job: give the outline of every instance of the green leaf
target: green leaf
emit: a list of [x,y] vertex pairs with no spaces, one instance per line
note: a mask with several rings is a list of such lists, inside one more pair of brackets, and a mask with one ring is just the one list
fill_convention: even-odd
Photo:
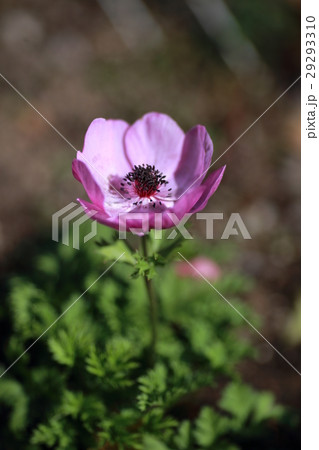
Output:
[[135,268],[134,272],[131,274],[132,278],[145,277],[145,276],[149,279],[153,279],[156,274],[156,270],[154,261],[153,257],[150,257],[146,258],[136,253],[135,258],[136,256]]
[[147,407],[162,404],[167,385],[166,381],[167,377],[167,370],[165,366],[159,363],[153,368],[149,370],[146,375],[139,377],[139,387],[140,393],[137,398],[138,406],[141,411],[145,411]]
[[224,391],[220,403],[220,407],[229,412],[234,416],[240,426],[241,425],[245,424],[249,419],[256,423],[260,423],[264,420],[271,418],[279,418],[283,413],[283,409],[280,405],[275,405],[273,394],[266,392],[260,392],[256,391],[249,386],[244,384],[234,382],[228,385]]
[[0,380],[0,404],[5,404],[11,408],[9,423],[9,428],[15,433],[16,433],[26,428],[27,422],[28,400],[27,396],[22,386],[17,381],[9,379]]
[[78,393],[73,392],[69,391],[65,391],[63,395],[63,402],[61,406],[61,411],[63,415],[69,415],[74,418],[77,418],[81,410],[82,410],[84,398],[83,393],[80,392]]
[[138,363],[133,360],[135,356],[135,351],[134,344],[130,341],[122,337],[114,337],[106,345],[105,352],[98,352],[95,346],[91,346],[91,350],[86,360],[86,367],[88,372],[93,374],[99,378],[103,378],[106,385],[108,385],[114,389],[118,388],[122,389],[131,385],[133,381],[129,379],[130,372],[138,367]]
[[104,417],[105,413],[105,407],[103,403],[94,396],[90,395],[84,395],[83,392],[74,392],[66,390],[63,396],[63,400],[59,412],[64,416],[69,416],[75,419],[80,419],[85,425],[88,430],[93,430],[96,425],[96,421],[100,420]]
[[64,330],[59,330],[56,337],[49,338],[48,343],[49,348],[54,358],[58,363],[71,367],[74,365],[76,353],[76,348],[74,338]]
[[164,443],[159,440],[154,436],[150,435],[145,435],[143,441],[143,450],[170,450]]
[[284,412],[284,408],[280,405],[276,405],[273,394],[268,392],[263,392],[258,395],[256,400],[255,407],[254,418],[255,422],[259,423],[270,418],[274,418],[278,419],[282,416]]
[[65,423],[57,417],[50,418],[49,424],[40,424],[37,428],[33,433],[31,440],[31,444],[42,444],[50,448],[55,448],[59,450],[75,450],[74,441],[74,437],[75,431],[70,427],[66,427]]
[[36,287],[33,283],[24,281],[25,280],[17,278],[12,280],[12,288],[10,298],[10,304],[13,315],[13,322],[14,328],[17,333],[21,333],[23,339],[37,338],[55,319],[56,317],[55,311],[49,303],[44,292]]
[[191,426],[190,422],[187,420],[181,423],[174,438],[174,443],[175,443],[178,450],[187,450],[190,446],[191,430]]
[[86,359],[86,368],[88,372],[98,377],[104,377],[106,372],[104,360],[99,356],[98,355],[95,347],[93,345],[88,356]]
[[224,391],[220,403],[220,407],[225,410],[232,414],[237,420],[240,424],[244,424],[250,415],[255,403],[256,398],[255,397],[253,391],[249,386],[242,384],[233,382],[229,384]]
[[131,265],[135,265],[136,261],[134,256],[125,244],[125,241],[119,239],[110,245],[101,246],[98,251],[103,257],[105,262],[115,261],[115,260],[119,259],[119,261],[124,262]]
[[199,416],[196,421],[196,427],[194,433],[195,439],[198,444],[205,448],[213,444],[217,437],[217,433],[215,427],[216,418],[216,414],[212,408],[208,407],[204,407],[201,411]]

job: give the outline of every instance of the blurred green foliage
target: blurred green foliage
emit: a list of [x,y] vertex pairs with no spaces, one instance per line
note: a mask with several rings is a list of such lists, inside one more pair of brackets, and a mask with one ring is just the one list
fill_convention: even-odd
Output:
[[[1,373],[66,310],[71,307],[24,356],[0,379],[1,431],[3,449],[35,449],[48,448],[73,450],[84,449],[202,449],[231,450],[243,448],[242,443],[256,436],[263,440],[269,420],[284,421],[287,415],[284,409],[276,404],[271,393],[257,391],[242,382],[235,365],[244,358],[253,357],[255,353],[249,342],[239,336],[240,329],[245,323],[205,282],[177,278],[171,265],[167,268],[157,265],[157,275],[154,279],[159,297],[159,337],[154,368],[149,365],[149,343],[151,338],[148,305],[142,278],[132,274],[129,254],[115,265],[77,301],[75,301],[107,267],[103,261],[115,259],[124,248],[120,241],[113,243],[113,249],[89,242],[79,252],[58,244],[53,251],[41,254],[36,257],[29,275],[18,275],[10,280],[7,299],[1,306],[1,318],[10,324],[2,334]],[[232,302],[243,315],[258,326],[258,319],[239,298],[251,287],[251,281],[237,274],[229,274],[214,284],[226,297],[231,295]],[[195,400],[199,390],[207,386],[219,393],[216,399],[214,394],[198,407]],[[166,242],[163,249],[157,248],[158,255],[172,255],[172,248]],[[196,251],[191,242],[183,251],[188,257]],[[186,406],[182,403],[191,396]],[[215,255],[221,254],[218,247]]]

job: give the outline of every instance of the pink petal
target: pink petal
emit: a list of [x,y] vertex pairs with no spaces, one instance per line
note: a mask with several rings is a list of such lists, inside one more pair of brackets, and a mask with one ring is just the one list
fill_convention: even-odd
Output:
[[205,175],[205,171],[209,166],[213,152],[213,144],[204,126],[200,125],[197,125],[187,132],[184,141],[181,159],[174,175],[176,186],[177,184],[177,191],[175,191],[175,195],[179,196],[190,186],[198,186],[201,182]]
[[205,127],[202,126],[201,134],[202,140],[203,145],[205,153],[204,160],[204,171],[207,171],[211,164],[211,162],[213,154],[213,143]]
[[192,208],[191,211],[193,213],[203,209],[206,205],[209,199],[214,193],[217,189],[222,179],[226,166],[222,166],[222,167],[212,172],[202,184],[203,185],[200,186],[204,188],[204,192],[200,198]]
[[[162,212],[161,225],[162,229],[170,228],[176,225],[190,210],[202,195],[204,191],[204,187],[201,186],[192,190],[191,190],[177,201],[171,210],[165,210]],[[92,212],[96,214],[91,218],[102,224],[109,226],[118,230],[119,228],[119,214],[111,216],[106,213],[99,205],[93,204],[81,199],[77,199],[87,213]],[[142,228],[142,214],[148,215],[149,230],[153,228],[159,223],[156,220],[156,214],[161,214],[157,212],[141,212],[137,209],[126,213],[122,213],[122,217],[126,217],[125,223],[127,231],[138,230]],[[134,212],[139,214],[138,218],[133,216]]]
[[112,119],[108,120],[102,118],[98,118],[91,123],[86,133],[84,143],[83,152],[77,152],[77,158],[86,164],[99,184],[107,182],[108,176],[115,175],[123,176],[132,169],[126,158],[124,150],[124,135],[129,126],[125,121]]
[[78,181],[82,183],[91,201],[96,204],[102,207],[103,203],[103,194],[100,188],[96,182],[89,169],[82,161],[76,160],[72,160],[72,171],[74,176]]
[[[120,215],[110,216],[97,206],[79,198],[78,199],[77,199],[84,209],[86,213],[94,213],[92,219],[104,225],[106,225],[119,231],[119,225]],[[141,229],[142,225],[142,219],[133,218],[131,213],[127,213],[125,224],[126,226],[126,230],[128,231],[136,229],[137,230]],[[135,234],[142,235],[145,233],[135,233]]]
[[202,196],[205,190],[204,186],[200,186],[188,190],[188,192],[183,195],[180,199],[175,202],[174,207],[170,210],[172,211],[180,218],[181,218],[187,213],[191,212],[191,211],[193,207],[199,200]]
[[[205,188],[201,186],[196,188],[191,189],[180,198],[174,205],[174,207],[163,212],[162,219],[162,227],[163,229],[172,227],[176,225],[176,218],[178,219],[177,222],[179,222],[187,214],[191,212],[192,208],[196,202],[200,199],[203,194]],[[153,229],[155,225],[155,220],[150,221]],[[172,212],[176,217],[172,218]]]
[[[78,197],[78,201],[84,209],[86,213],[95,213],[91,216],[92,220],[95,220],[102,224],[107,225],[113,228],[118,228],[118,226],[115,226],[116,218],[117,217],[112,217],[108,216],[108,214],[104,212],[104,210],[97,205],[88,202],[79,198]],[[118,220],[118,215],[117,218]]]
[[129,127],[125,135],[125,147],[127,156],[132,165],[148,164],[153,165],[160,171],[169,178],[175,170],[180,160],[183,144],[185,134],[175,121],[166,114],[152,112],[145,115]]

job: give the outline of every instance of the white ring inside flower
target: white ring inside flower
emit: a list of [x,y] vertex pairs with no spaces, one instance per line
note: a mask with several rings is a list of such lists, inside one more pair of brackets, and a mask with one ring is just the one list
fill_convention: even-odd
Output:
[[169,188],[168,190],[164,189],[165,193],[161,191],[170,183],[166,180],[166,176],[157,169],[154,165],[152,166],[148,164],[141,164],[143,165],[134,166],[133,171],[129,172],[123,179],[121,186],[122,193],[127,196],[127,200],[138,197],[137,201],[133,202],[134,206],[149,204],[154,208],[156,207],[156,200],[161,206],[163,201],[172,200],[170,191],[173,189]]

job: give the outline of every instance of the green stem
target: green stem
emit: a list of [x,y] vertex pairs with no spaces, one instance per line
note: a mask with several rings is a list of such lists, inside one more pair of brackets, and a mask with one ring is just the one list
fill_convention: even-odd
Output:
[[[157,305],[155,293],[154,288],[152,281],[145,275],[144,280],[149,301],[150,307],[150,312],[151,332],[152,334],[150,348],[150,360],[152,365],[154,364],[156,347],[157,335]],[[142,243],[142,248],[144,257],[146,258],[148,257],[147,242],[147,236],[143,235],[141,239]]]

